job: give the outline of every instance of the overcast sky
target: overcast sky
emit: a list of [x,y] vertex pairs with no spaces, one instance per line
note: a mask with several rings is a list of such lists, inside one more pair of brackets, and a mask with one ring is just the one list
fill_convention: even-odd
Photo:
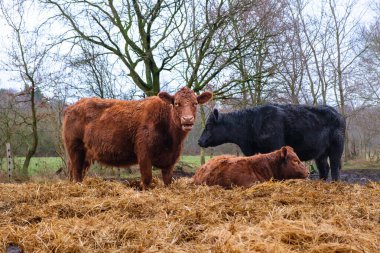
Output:
[[[7,53],[11,45],[10,41],[11,39],[11,31],[6,22],[2,14],[0,16],[1,33],[0,34],[0,62],[3,63],[9,61]],[[370,8],[369,4],[373,1],[367,0],[359,0],[358,4],[354,10],[355,12],[353,16],[356,18],[360,16],[363,24],[367,23],[368,24],[373,21],[374,16],[374,12]],[[21,90],[24,85],[11,79],[14,77],[14,73],[4,70],[4,66],[0,66],[0,88],[13,88],[17,90]],[[26,18],[28,25],[35,25],[38,21],[39,18],[46,17],[46,15],[42,15],[37,11],[32,8],[28,8]],[[313,1],[317,7],[320,1]],[[313,8],[314,11],[318,8]],[[1,1],[5,0],[0,0]]]

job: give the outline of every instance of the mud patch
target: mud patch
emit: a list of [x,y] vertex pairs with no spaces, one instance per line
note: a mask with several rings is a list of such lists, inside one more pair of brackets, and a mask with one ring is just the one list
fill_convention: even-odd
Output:
[[[365,184],[371,181],[374,182],[379,182],[380,180],[380,169],[350,169],[346,170],[342,169],[340,175],[340,179],[345,182],[352,183]],[[319,173],[315,173],[310,175],[310,179],[314,180],[318,180],[319,178]]]

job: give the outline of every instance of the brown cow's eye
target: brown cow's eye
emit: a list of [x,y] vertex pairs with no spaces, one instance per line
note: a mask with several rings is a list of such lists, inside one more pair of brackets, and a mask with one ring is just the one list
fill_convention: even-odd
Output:
[[197,106],[199,104],[197,103],[193,103],[193,106]]
[[175,108],[176,107],[179,107],[180,105],[180,104],[176,102],[177,103],[174,103]]

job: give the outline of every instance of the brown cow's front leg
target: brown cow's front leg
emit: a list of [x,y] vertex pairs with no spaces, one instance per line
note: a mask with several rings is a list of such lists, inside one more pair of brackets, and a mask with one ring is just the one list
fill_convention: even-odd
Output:
[[172,180],[173,172],[173,167],[164,169],[161,170],[162,173],[162,177],[163,181],[166,186],[170,184],[171,184]]
[[73,166],[70,159],[68,159],[67,164],[67,166],[69,174],[69,179],[70,181],[74,181],[74,171]]
[[139,163],[141,176],[141,185],[143,190],[147,190],[149,187],[151,183],[152,179],[152,164],[150,160],[148,159],[141,159]]

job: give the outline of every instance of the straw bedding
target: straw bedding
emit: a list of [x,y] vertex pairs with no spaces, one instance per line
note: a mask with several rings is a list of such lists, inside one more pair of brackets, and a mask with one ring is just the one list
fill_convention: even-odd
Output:
[[236,188],[232,190],[224,190],[218,187],[193,186],[190,179],[179,179],[169,187],[164,187],[160,181],[156,179],[154,188],[144,192],[136,190],[124,183],[107,181],[97,178],[87,178],[83,184],[76,184],[64,181],[53,183],[0,184],[0,239],[2,252],[11,244],[17,245],[25,252],[380,252],[380,183],[369,183],[364,185],[341,183],[327,183],[318,181],[296,180],[281,182],[268,182],[256,185],[248,189]]

